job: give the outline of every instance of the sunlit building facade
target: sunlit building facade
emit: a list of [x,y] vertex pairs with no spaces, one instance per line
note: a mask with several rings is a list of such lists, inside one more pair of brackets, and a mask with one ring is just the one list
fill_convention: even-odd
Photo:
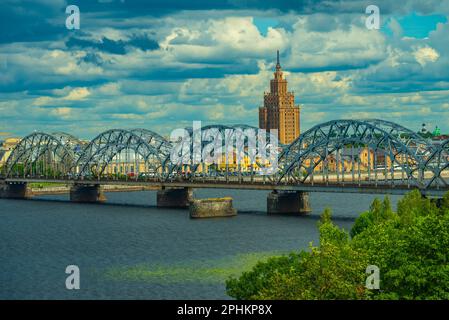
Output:
[[283,144],[289,144],[295,140],[300,134],[300,107],[295,104],[294,93],[288,91],[288,83],[283,74],[279,59],[279,52],[278,50],[276,69],[274,73],[274,78],[270,82],[270,92],[264,93],[264,106],[259,108],[259,128],[269,131],[274,129],[278,130],[279,143]]

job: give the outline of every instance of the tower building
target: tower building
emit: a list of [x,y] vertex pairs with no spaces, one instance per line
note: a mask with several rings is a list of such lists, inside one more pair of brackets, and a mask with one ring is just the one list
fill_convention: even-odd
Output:
[[276,69],[274,73],[274,77],[270,82],[270,92],[264,92],[264,106],[259,108],[259,128],[269,131],[272,129],[277,129],[278,131],[279,142],[283,144],[288,144],[294,141],[300,134],[300,107],[294,103],[294,92],[288,92],[288,85],[287,81],[283,76],[283,74],[279,59],[279,51],[277,51],[277,60]]

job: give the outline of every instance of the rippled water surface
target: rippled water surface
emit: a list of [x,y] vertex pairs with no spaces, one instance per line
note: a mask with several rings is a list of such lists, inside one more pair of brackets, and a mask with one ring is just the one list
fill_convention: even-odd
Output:
[[[188,210],[156,209],[156,192],[151,191],[107,194],[107,204],[74,204],[67,201],[68,195],[44,196],[28,201],[0,199],[0,299],[95,299],[102,298],[125,299],[208,299],[227,298],[224,281],[230,276],[236,276],[243,270],[248,270],[255,262],[268,256],[306,248],[310,241],[317,242],[316,224],[322,210],[327,206],[332,208],[335,222],[348,230],[359,213],[366,210],[375,196],[354,194],[314,193],[309,196],[313,211],[308,217],[273,216],[265,215],[267,191],[215,190],[197,190],[194,195],[199,198],[223,196],[231,196],[239,213],[237,217],[191,220],[188,216]],[[73,264],[79,266],[81,273],[81,290],[67,290],[65,286],[65,267]],[[392,202],[396,203],[398,197],[392,197]]]

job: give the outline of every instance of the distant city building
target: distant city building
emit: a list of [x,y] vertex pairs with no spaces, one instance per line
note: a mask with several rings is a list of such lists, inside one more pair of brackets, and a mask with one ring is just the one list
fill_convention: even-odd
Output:
[[435,129],[431,132],[427,130],[426,126],[423,122],[421,130],[417,132],[418,134],[424,138],[432,140],[436,142],[436,143],[440,143],[442,141],[447,140],[449,139],[449,135],[447,134],[443,134],[442,135],[441,130],[438,126],[435,126]]
[[1,142],[0,143],[0,166],[3,166],[6,162],[10,155],[12,151],[15,147],[21,140],[20,138],[8,138]]
[[436,126],[432,134],[433,134],[434,137],[440,136],[441,135],[441,131],[439,127],[437,126]]
[[444,141],[449,139],[449,135],[445,134],[441,135],[439,135],[432,138],[433,141]]
[[422,125],[421,132],[422,134],[426,134],[427,132],[426,124],[424,122]]
[[443,134],[441,133],[441,129],[437,126],[436,126],[432,134],[432,137],[431,137],[435,144],[436,142],[437,144],[449,139],[449,135],[447,134]]
[[283,74],[279,59],[279,51],[277,51],[277,59],[276,70],[274,73],[274,78],[270,82],[270,93],[264,93],[264,106],[259,108],[259,128],[268,130],[277,129],[280,143],[285,144],[289,144],[295,140],[300,134],[300,110],[299,106],[295,105],[294,96],[294,92],[288,92],[287,81],[283,76]]

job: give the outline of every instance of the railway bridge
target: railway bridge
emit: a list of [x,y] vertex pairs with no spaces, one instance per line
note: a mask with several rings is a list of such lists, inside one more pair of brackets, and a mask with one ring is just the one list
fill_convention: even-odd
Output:
[[[158,206],[186,207],[192,199],[192,190],[196,188],[248,189],[270,191],[267,200],[267,210],[272,213],[309,212],[308,192],[368,193],[383,194],[404,194],[413,189],[419,189],[424,196],[440,197],[449,190],[449,140],[436,143],[396,123],[377,119],[362,120],[335,120],[316,125],[302,134],[290,145],[278,145],[273,135],[248,125],[225,126],[219,125],[203,127],[199,131],[188,127],[184,131],[189,135],[200,134],[200,152],[207,149],[212,141],[226,142],[223,148],[214,149],[214,160],[199,160],[195,158],[196,151],[191,139],[169,140],[149,129],[114,129],[103,132],[90,141],[84,141],[70,134],[59,132],[53,133],[35,132],[23,138],[15,148],[2,168],[0,178],[0,198],[25,198],[29,196],[27,184],[35,182],[63,183],[71,186],[70,199],[77,202],[94,202],[104,200],[102,185],[129,185],[158,187]],[[253,150],[252,146],[276,156],[263,161]],[[251,146],[248,132],[265,138]],[[238,139],[229,139],[228,134],[237,132],[245,136],[239,145]]]

